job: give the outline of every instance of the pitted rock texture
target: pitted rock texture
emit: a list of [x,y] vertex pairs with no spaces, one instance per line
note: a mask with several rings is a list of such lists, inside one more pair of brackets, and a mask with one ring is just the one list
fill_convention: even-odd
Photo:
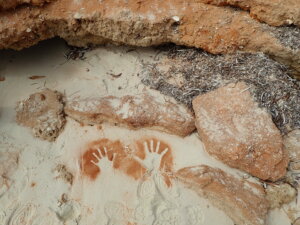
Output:
[[16,120],[18,124],[31,128],[34,135],[39,138],[50,141],[54,141],[60,133],[64,126],[66,121],[64,115],[63,109],[64,109],[63,99],[63,95],[57,91],[53,91],[49,89],[42,90],[44,91],[32,94],[28,99],[19,102],[16,108]]
[[283,141],[280,132],[273,123],[270,115],[263,109],[259,108],[257,103],[253,99],[249,91],[249,87],[243,82],[229,84],[209,93],[196,97],[193,101],[193,106],[196,117],[196,126],[200,137],[203,142],[208,153],[212,155],[232,167],[246,171],[252,175],[262,179],[275,181],[281,178],[285,175],[288,162],[288,156],[283,147]]
[[266,197],[269,202],[270,206],[271,209],[278,208],[282,206],[283,204],[287,204],[294,200],[297,195],[297,191],[291,186],[288,184],[284,183],[282,184],[276,184],[268,185],[266,189]]
[[98,125],[107,122],[114,124],[118,124],[132,129],[145,128],[150,128],[181,136],[186,136],[192,133],[195,129],[195,122],[193,113],[185,107],[181,105],[172,103],[165,100],[156,98],[147,94],[139,96],[134,96],[128,95],[121,97],[108,96],[100,98],[90,98],[77,101],[77,100],[66,103],[65,113],[72,118],[81,123],[87,125]]
[[300,26],[300,2],[297,0],[199,0],[204,3],[212,4],[220,6],[226,6],[226,5],[238,7],[244,10],[250,11],[251,16],[270,25],[275,26],[289,25],[294,24]]
[[[89,44],[102,44],[106,43],[123,44],[138,46],[149,46],[167,43],[172,43],[200,48],[214,54],[231,53],[240,50],[248,52],[264,52],[277,60],[290,66],[300,73],[300,57],[299,50],[294,50],[283,44],[272,34],[271,29],[250,16],[248,12],[228,7],[222,7],[210,4],[206,4],[198,0],[189,1],[175,0],[153,0],[149,1],[123,0],[119,1],[105,0],[101,1],[95,0],[84,1],[80,0],[58,0],[40,7],[22,7],[13,11],[5,11],[0,14],[0,49],[8,48],[15,49],[20,49],[31,46],[43,40],[57,36],[64,38],[69,44],[77,46],[85,46]],[[286,9],[279,7],[282,12]]]
[[[300,162],[300,129],[296,129],[288,133],[284,138],[284,143],[285,147],[289,154],[290,158],[291,161],[296,162]],[[300,170],[300,167],[299,168]]]
[[3,10],[13,9],[20,5],[27,4],[33,5],[35,6],[39,6],[44,5],[42,4],[52,1],[50,0],[0,0],[0,11]]
[[284,146],[286,150],[288,153],[290,161],[289,167],[290,173],[291,174],[293,179],[292,183],[297,183],[298,186],[300,182],[300,129],[297,129],[292,131],[285,136],[284,137]]
[[199,165],[201,166],[188,167],[178,170],[176,174],[177,179],[183,183],[187,187],[195,191],[199,195],[208,199],[217,207],[222,210],[233,220],[235,224],[252,225],[264,225],[269,206],[268,202],[266,199],[264,189],[258,184],[237,178],[219,169],[204,165]]

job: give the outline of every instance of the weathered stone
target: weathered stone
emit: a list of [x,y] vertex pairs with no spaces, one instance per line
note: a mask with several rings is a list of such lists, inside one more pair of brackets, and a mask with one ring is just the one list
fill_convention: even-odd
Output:
[[259,108],[257,104],[253,99],[248,90],[249,88],[244,82],[232,83],[224,87],[197,97],[193,101],[193,106],[196,117],[196,125],[200,137],[209,153],[230,166],[236,168],[243,170],[261,179],[274,181],[284,176],[286,172],[288,161],[287,155],[283,149],[283,141],[280,132],[273,123],[270,115],[263,109]]
[[239,179],[217,168],[213,168],[205,165],[200,166],[190,167],[183,168],[176,172],[176,176],[184,185],[193,190],[202,197],[204,197],[211,201],[215,206],[222,210],[233,220],[235,224],[252,225],[264,225],[269,206],[268,202],[265,197],[264,189],[258,184],[241,179]]
[[268,187],[266,189],[266,197],[269,202],[270,208],[272,209],[281,207],[283,204],[287,204],[289,203],[295,199],[297,193],[295,189],[288,184],[284,183],[285,184],[280,184],[278,185],[274,184],[268,185]]
[[66,103],[65,113],[70,117],[85,125],[99,125],[105,122],[121,125],[132,129],[147,128],[159,130],[184,137],[192,133],[195,129],[194,114],[188,109],[181,105],[166,101],[165,99],[152,96],[152,95],[147,94],[137,96],[127,95],[122,97],[108,96],[100,98],[90,98],[82,100],[77,100]]
[[16,121],[21,125],[31,128],[34,135],[42,139],[50,141],[54,141],[58,135],[59,135],[65,124],[63,97],[59,92],[46,89],[40,92],[32,94],[29,98],[18,103],[16,110]]
[[28,4],[36,6],[40,6],[44,4],[45,2],[49,2],[52,0],[0,0],[0,10],[6,10],[17,7],[18,6],[24,4]]
[[254,18],[267,23],[270,25],[275,26],[289,25],[294,24],[300,26],[300,2],[297,0],[199,0],[204,3],[211,4],[221,6],[228,5],[238,7],[244,10],[250,11],[250,15]]
[[5,11],[0,13],[0,49],[6,48],[19,49],[31,46],[42,40],[58,36],[64,38],[69,44],[77,46],[85,46],[89,44],[102,44],[107,43],[124,44],[138,46],[149,46],[172,42],[181,45],[192,46],[203,49],[214,54],[230,53],[240,50],[248,52],[263,52],[288,65],[300,72],[300,53],[284,46],[273,36],[268,28],[251,17],[248,12],[240,11],[226,7],[221,7],[202,3],[198,0],[191,1],[173,0],[167,0],[137,1],[133,0],[123,1],[104,1],[92,0],[86,1],[58,0],[40,7],[23,7],[13,11]]
[[290,160],[295,162],[299,161],[300,163],[300,129],[297,129],[292,131],[285,136],[284,137],[284,144],[285,148],[289,154],[290,158]]

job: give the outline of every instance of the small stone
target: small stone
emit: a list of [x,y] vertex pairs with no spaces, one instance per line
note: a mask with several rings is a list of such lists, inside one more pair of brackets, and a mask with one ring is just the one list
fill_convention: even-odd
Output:
[[16,110],[16,120],[18,124],[31,128],[34,135],[35,136],[44,140],[54,141],[58,135],[59,135],[65,124],[65,119],[63,110],[64,108],[63,99],[63,95],[56,91],[46,89],[40,92],[32,94],[29,98],[18,103]]
[[266,190],[266,197],[269,202],[270,207],[271,209],[278,208],[282,205],[285,204],[289,203],[295,199],[296,195],[296,190],[288,184],[281,184],[279,185],[269,185]]
[[74,14],[74,18],[76,19],[80,19],[84,16],[82,14],[77,12],[77,13]]
[[181,19],[177,16],[173,16],[172,19],[177,22],[181,21],[179,20]]
[[81,211],[80,207],[81,208],[79,203],[73,200],[72,201],[65,203],[62,207],[61,211],[58,213],[57,214],[60,220],[65,223],[66,222],[72,220],[76,220],[80,215]]
[[300,218],[297,218],[296,221],[294,221],[293,225],[300,225]]
[[271,116],[255,102],[250,94],[248,86],[242,82],[230,84],[208,93],[197,97],[193,100],[193,106],[196,117],[196,126],[200,137],[203,142],[208,153],[212,155],[231,167],[243,170],[261,179],[275,181],[282,177],[286,174],[286,168],[288,164],[288,158],[287,154],[283,149],[283,141],[280,133],[272,121]]
[[284,146],[289,155],[291,161],[294,162],[299,162],[300,164],[300,129],[297,129],[292,131],[285,136],[284,137]]

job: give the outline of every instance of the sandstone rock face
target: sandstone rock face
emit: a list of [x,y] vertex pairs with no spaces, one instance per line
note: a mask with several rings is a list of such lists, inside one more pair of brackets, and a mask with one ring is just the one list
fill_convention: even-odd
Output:
[[182,136],[186,136],[192,133],[195,129],[195,124],[193,113],[184,106],[168,102],[162,99],[160,101],[152,96],[146,94],[141,96],[124,96],[120,98],[112,96],[108,96],[101,98],[86,99],[84,100],[68,102],[65,108],[65,111],[67,115],[83,124],[92,125],[100,124],[104,122],[108,122],[125,126],[134,129],[146,127]]
[[217,207],[224,211],[236,224],[253,225],[263,225],[267,214],[269,205],[265,197],[264,189],[260,185],[247,181],[236,178],[219,169],[203,165],[202,166],[188,167],[181,169],[176,173],[176,177],[188,187],[195,191],[199,195],[208,199]]
[[37,6],[41,6],[42,5],[46,2],[50,2],[52,0],[0,0],[0,10],[5,10],[17,7],[18,6],[24,4],[29,4]]
[[236,168],[243,170],[261,179],[274,181],[285,175],[288,162],[288,158],[283,148],[283,141],[280,132],[273,123],[271,117],[265,110],[258,108],[258,105],[253,100],[246,84],[242,82],[234,83],[197,97],[193,100],[193,106],[196,117],[196,125],[200,137],[209,153],[230,166]]
[[[263,52],[299,71],[300,71],[300,56],[299,51],[295,51],[283,45],[272,33],[270,29],[251,17],[248,12],[235,10],[227,7],[221,7],[210,4],[206,4],[198,0],[189,1],[175,0],[164,0],[140,1],[130,0],[126,1],[70,0],[58,0],[40,7],[23,7],[14,11],[0,13],[0,49],[6,48],[19,49],[31,46],[42,40],[58,36],[64,38],[69,44],[77,46],[85,46],[89,44],[100,44],[107,43],[124,44],[138,46],[151,46],[169,42],[181,45],[192,46],[203,49],[214,54],[229,53],[241,50],[248,52]],[[284,8],[278,6],[280,11],[290,15]],[[288,10],[297,8],[291,5]]]
[[289,25],[294,24],[300,26],[300,2],[297,0],[201,0],[201,2],[221,6],[227,5],[239,7],[244,10],[250,11],[250,15],[254,18],[267,23],[274,26]]
[[23,101],[19,102],[16,108],[17,113],[16,117],[17,123],[27,127],[31,128],[34,135],[42,139],[50,141],[54,141],[60,132],[63,128],[65,123],[65,119],[63,111],[64,106],[62,102],[62,94],[51,90],[47,89],[41,92],[33,94],[27,99]]

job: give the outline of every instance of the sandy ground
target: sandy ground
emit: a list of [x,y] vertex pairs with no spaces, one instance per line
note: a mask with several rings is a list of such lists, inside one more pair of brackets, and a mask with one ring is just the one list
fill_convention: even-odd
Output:
[[[18,165],[6,185],[0,186],[0,225],[21,225],[20,221],[25,221],[24,225],[35,224],[97,225],[112,224],[122,225],[121,218],[132,223],[143,219],[137,216],[141,214],[147,218],[142,221],[149,224],[153,224],[153,218],[146,213],[154,208],[144,210],[147,206],[147,202],[141,198],[140,181],[113,169],[109,161],[102,165],[100,175],[92,179],[82,173],[82,157],[92,142],[106,139],[122,142],[126,149],[134,149],[137,142],[143,140],[157,140],[168,144],[173,157],[173,164],[174,170],[187,166],[205,164],[220,168],[236,176],[245,176],[241,172],[230,168],[214,159],[208,156],[196,134],[183,138],[155,131],[144,129],[133,131],[106,124],[100,127],[82,126],[68,117],[66,127],[56,141],[52,143],[34,138],[28,129],[17,125],[15,121],[15,107],[17,102],[26,98],[31,94],[45,88],[57,90],[65,94],[67,99],[103,96],[110,95],[121,96],[127,94],[137,95],[147,91],[158,96],[158,92],[149,89],[140,82],[141,60],[157,60],[157,49],[132,49],[128,47],[100,47],[85,54],[86,60],[68,60],[63,56],[67,49],[62,40],[51,40],[21,52],[6,51],[0,52],[0,76],[6,79],[0,82],[0,152],[19,153]],[[190,224],[185,212],[189,209],[197,209],[198,224],[213,225],[217,224],[228,225],[233,225],[231,219],[204,199],[199,197],[194,193],[184,188],[177,183],[175,192],[181,193],[176,197],[178,211],[183,219],[181,224]],[[282,210],[271,211],[267,225],[286,225],[291,224]],[[29,76],[45,76],[44,78],[31,80]],[[58,165],[65,165],[66,171],[56,169]],[[150,194],[152,188],[146,188],[143,196]],[[121,74],[117,79],[110,74]],[[158,198],[158,206],[162,208],[167,207],[160,204]]]

